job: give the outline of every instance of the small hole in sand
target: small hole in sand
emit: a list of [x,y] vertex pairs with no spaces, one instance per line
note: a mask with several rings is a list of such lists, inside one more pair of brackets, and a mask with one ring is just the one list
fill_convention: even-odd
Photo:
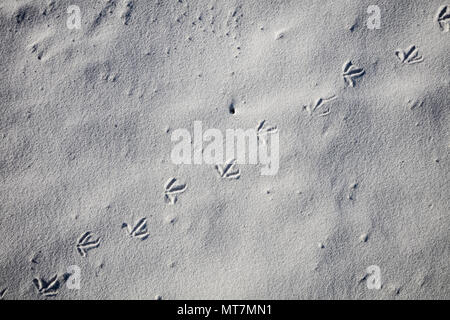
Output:
[[229,109],[230,114],[235,114],[235,107],[233,101],[231,104],[230,102]]

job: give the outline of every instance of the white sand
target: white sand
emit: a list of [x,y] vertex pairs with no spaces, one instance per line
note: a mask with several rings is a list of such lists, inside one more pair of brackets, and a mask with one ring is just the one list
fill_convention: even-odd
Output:
[[[4,0],[0,2],[1,49],[0,188],[0,298],[7,299],[161,299],[261,299],[331,298],[336,299],[450,299],[449,132],[450,124],[450,34],[438,26],[437,17],[439,7],[450,4],[447,0],[374,1],[190,0],[132,0],[65,1]],[[222,180],[210,165],[174,165],[170,160],[172,130],[179,128],[191,129],[197,119],[207,128],[252,128],[263,119],[278,126],[280,137],[280,169],[276,176],[261,176],[258,165],[240,165],[240,179]],[[187,186],[174,205],[165,200],[164,185],[171,176]],[[63,277],[70,265],[81,267],[81,290],[68,289]],[[76,4],[81,8],[82,30],[67,29],[67,6]],[[373,3],[381,8],[381,30],[367,29],[367,7]],[[342,68],[347,60],[366,72],[354,81],[354,87],[344,81]],[[366,270],[370,265],[380,266],[382,289],[368,289]],[[409,64],[402,51],[415,44],[424,60]],[[337,97],[313,112],[311,106],[319,98]],[[80,237],[88,231],[92,234],[78,243]],[[133,231],[140,218],[146,220]],[[56,283],[46,283],[56,274]],[[228,112],[233,100],[235,113]]]

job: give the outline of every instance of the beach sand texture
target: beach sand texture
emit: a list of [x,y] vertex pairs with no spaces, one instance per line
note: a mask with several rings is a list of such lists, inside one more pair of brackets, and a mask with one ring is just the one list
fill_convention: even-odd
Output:
[[[0,299],[450,299],[450,175],[449,156],[450,138],[450,2],[446,0],[409,1],[323,0],[230,0],[134,0],[58,1],[0,0],[1,47],[0,52]],[[175,165],[171,160],[171,133],[180,127],[192,131],[194,121],[201,121],[205,129],[254,128],[263,121],[279,130],[279,172],[272,176],[261,176],[260,165],[240,164],[238,177],[228,179],[222,169],[209,165]],[[370,29],[367,24],[371,14],[366,11],[373,4],[382,9],[380,29]],[[68,29],[68,6],[80,7],[81,29]],[[369,266],[380,267],[382,289],[368,289]],[[79,267],[80,289],[70,287],[70,273]]]

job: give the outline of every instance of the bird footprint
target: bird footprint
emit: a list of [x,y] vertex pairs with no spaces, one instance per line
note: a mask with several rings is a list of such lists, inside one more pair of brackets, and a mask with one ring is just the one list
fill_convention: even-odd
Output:
[[354,87],[354,79],[355,79],[364,75],[365,71],[361,68],[355,67],[351,61],[347,61],[344,65],[342,71],[343,69],[343,77],[345,82],[352,87]]
[[45,281],[45,280],[41,278],[37,278],[33,279],[33,282],[37,289],[39,293],[40,294],[44,296],[56,296],[58,292],[59,286],[60,288],[60,283],[57,275],[54,275],[49,281]]
[[[314,111],[320,108],[326,103],[334,100],[338,97],[334,95],[329,98],[320,98],[318,99],[313,103],[304,106],[304,109],[307,110],[310,115],[311,115],[315,112]],[[329,114],[330,112],[330,110],[328,109],[322,113],[319,114],[319,116],[325,116]]]
[[444,6],[439,9],[438,14],[437,21],[442,32],[449,32],[450,30],[450,11],[449,6]]
[[274,126],[266,125],[266,120],[264,120],[260,122],[256,129],[257,131],[257,135],[258,139],[260,138],[264,138],[263,139],[262,141],[265,143],[266,142],[266,138],[268,134],[275,133],[278,131],[277,126]]
[[240,175],[240,170],[236,168],[235,170],[235,159],[232,159],[228,161],[223,165],[216,165],[215,167],[218,172],[220,177],[224,178],[233,179],[239,179]]
[[134,225],[136,226],[132,227],[126,223],[122,223],[122,228],[127,228],[128,233],[131,237],[136,238],[143,240],[147,239],[149,235],[147,228],[147,220],[146,218],[142,218]]
[[164,191],[166,203],[167,202],[171,204],[175,204],[176,203],[178,194],[183,193],[186,189],[186,184],[181,184],[177,185],[174,183],[178,180],[176,178],[172,178],[170,179],[169,179],[165,186],[165,193]]
[[395,54],[397,57],[402,63],[409,64],[419,63],[423,61],[423,57],[419,55],[418,48],[413,45],[409,47],[405,51],[401,49],[395,51]]
[[82,257],[83,257],[87,256],[87,252],[92,249],[97,248],[100,244],[100,239],[92,240],[92,234],[89,232],[85,232],[79,239],[76,246],[77,250]]

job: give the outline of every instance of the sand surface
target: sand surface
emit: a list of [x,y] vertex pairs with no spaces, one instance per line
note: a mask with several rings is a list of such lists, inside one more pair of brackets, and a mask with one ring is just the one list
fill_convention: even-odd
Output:
[[[62,1],[0,0],[0,111],[0,299],[450,299],[450,173],[449,159],[450,135],[450,17],[450,3],[446,0],[346,0],[331,1],[231,0],[122,0]],[[279,170],[275,176],[261,176],[259,165],[239,165],[240,179],[223,179],[211,165],[175,165],[171,160],[171,133],[180,127],[192,131],[194,121],[201,121],[205,129],[253,128],[264,120],[279,131]],[[165,194],[165,184],[172,178],[184,188],[173,205]],[[68,6],[77,5],[81,12],[81,29],[68,29]],[[377,5],[381,10],[380,29],[368,29],[368,6]],[[381,289],[368,289],[368,266],[381,268]],[[80,289],[69,288],[70,266],[79,266]],[[334,97],[314,110],[316,100]]]

